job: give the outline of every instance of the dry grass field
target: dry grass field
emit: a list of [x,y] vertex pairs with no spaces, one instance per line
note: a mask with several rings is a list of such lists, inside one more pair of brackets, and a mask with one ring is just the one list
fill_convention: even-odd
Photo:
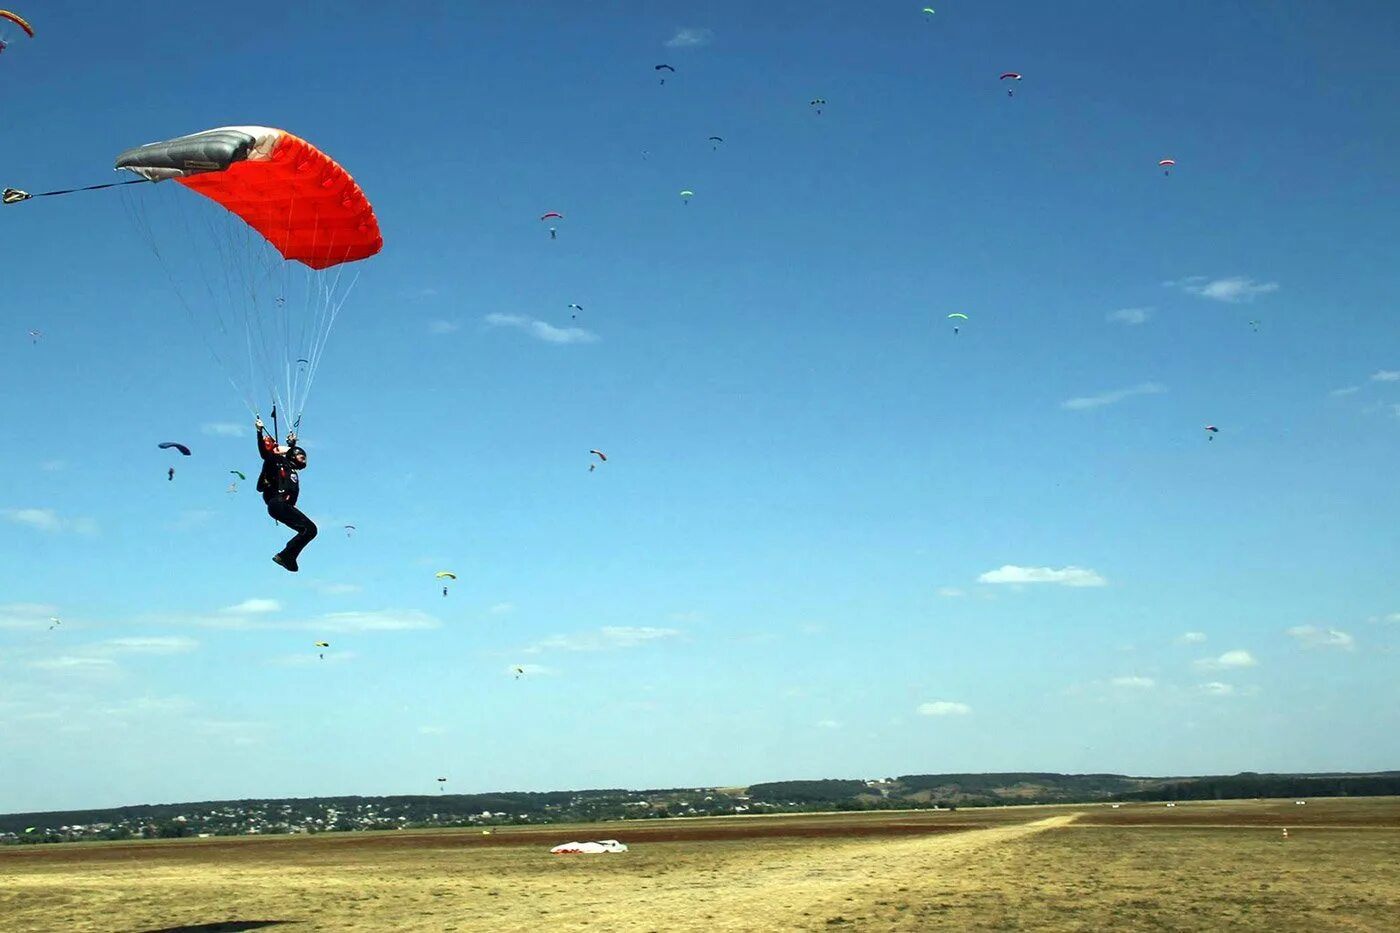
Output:
[[[754,930],[1143,930],[1394,931],[1400,928],[1400,798],[1362,800],[1271,801],[1059,807],[738,818],[504,829],[491,835],[453,830],[280,837],[51,845],[0,849],[0,930],[123,933],[267,929],[275,933],[322,931]],[[617,837],[633,848],[620,855],[552,857],[547,850],[554,842]]]

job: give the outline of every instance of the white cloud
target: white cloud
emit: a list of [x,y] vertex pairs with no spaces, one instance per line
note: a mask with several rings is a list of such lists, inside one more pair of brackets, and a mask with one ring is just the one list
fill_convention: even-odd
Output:
[[227,437],[245,437],[251,430],[248,425],[236,422],[212,422],[201,424],[201,431],[204,435]]
[[950,586],[943,586],[938,588],[936,592],[938,596],[946,598],[957,598],[964,597],[966,594],[962,589]]
[[510,602],[500,602],[489,607],[488,613],[494,615],[503,615],[511,613],[516,609],[515,605]]
[[326,613],[310,621],[294,623],[291,628],[329,632],[399,631],[437,628],[440,624],[435,617],[417,610],[381,610],[377,611],[358,611]]
[[839,721],[828,719],[818,721],[815,725],[819,728],[830,729],[839,729],[843,725]]
[[1400,370],[1381,370],[1371,375],[1370,380],[1380,382],[1400,382]]
[[265,614],[279,611],[281,607],[279,600],[262,598],[249,598],[238,604],[224,608],[220,611],[227,614]]
[[[1376,622],[1400,623],[1400,612],[1394,612],[1378,617],[1374,617],[1369,621]],[[0,616],[3,616],[4,607],[0,607]],[[0,625],[4,625],[1,621]]]
[[1128,325],[1140,325],[1146,322],[1151,316],[1154,309],[1147,307],[1132,307],[1115,310],[1106,315],[1106,321],[1113,323],[1120,323]]
[[1217,696],[1221,696],[1233,694],[1235,690],[1234,686],[1230,684],[1219,682],[1211,682],[1198,685],[1199,690],[1209,695]]
[[681,28],[669,39],[665,43],[666,47],[674,48],[695,47],[705,45],[712,41],[713,33],[711,29],[689,27],[691,28]]
[[428,322],[427,326],[429,333],[437,335],[443,335],[452,333],[458,331],[461,325],[457,322],[440,319],[435,319]]
[[440,725],[420,725],[417,730],[419,734],[432,735],[439,735],[448,733],[448,728]]
[[920,704],[917,709],[918,714],[926,716],[954,716],[969,715],[973,709],[965,703],[950,701],[934,701]]
[[126,652],[148,654],[171,654],[187,652],[198,648],[198,642],[190,638],[178,636],[151,636],[147,637],[126,637],[111,639],[98,643],[95,648],[108,652]]
[[1354,385],[1331,390],[1329,394],[1333,397],[1340,397],[1354,394],[1359,391],[1360,386]]
[[1139,676],[1122,676],[1111,679],[1112,686],[1139,689],[1145,689],[1155,687],[1155,681],[1151,678]]
[[30,667],[49,670],[105,670],[115,668],[117,663],[109,658],[98,657],[62,656],[60,657],[30,662]]
[[1193,276],[1179,281],[1165,283],[1180,287],[1190,293],[1209,299],[1230,303],[1242,303],[1249,302],[1260,295],[1278,291],[1279,285],[1275,282],[1255,282],[1251,277],[1235,276],[1211,280],[1203,276]]
[[1012,565],[1005,565],[998,569],[986,572],[978,577],[979,582],[994,584],[1016,584],[1051,583],[1074,587],[1095,587],[1108,585],[1106,579],[1093,570],[1072,566],[1059,569],[1044,567],[1023,567]]
[[1177,639],[1178,643],[1189,644],[1204,642],[1208,638],[1204,632],[1185,632]]
[[204,509],[182,510],[175,520],[166,526],[176,530],[188,530],[200,527],[207,524],[215,518],[218,513],[212,510]]
[[667,628],[645,627],[604,627],[594,632],[550,636],[523,649],[524,653],[538,653],[548,650],[579,651],[595,651],[634,647],[646,642],[678,636],[679,630]]
[[1338,648],[1344,650],[1352,650],[1355,646],[1353,637],[1349,634],[1333,628],[1323,629],[1310,625],[1302,625],[1289,628],[1286,633],[1305,647],[1316,648]]
[[522,331],[537,339],[554,344],[568,344],[593,342],[598,339],[596,335],[586,329],[575,327],[558,328],[544,321],[531,319],[519,314],[491,313],[482,318],[486,324],[495,327],[511,327]]
[[1165,387],[1156,383],[1148,382],[1133,386],[1104,392],[1094,396],[1072,398],[1061,403],[1062,408],[1075,411],[1090,410],[1113,404],[1134,396],[1165,393]]
[[1227,669],[1251,667],[1256,666],[1258,662],[1247,650],[1237,649],[1226,652],[1215,658],[1205,658],[1197,660],[1195,664],[1198,668],[1207,670],[1216,669]]
[[47,472],[56,472],[65,470],[68,466],[68,461],[61,459],[44,460],[40,465],[41,469]]
[[55,511],[51,509],[22,508],[24,509],[6,509],[3,514],[11,521],[19,524],[23,524],[46,532],[56,532],[62,528],[62,523]]

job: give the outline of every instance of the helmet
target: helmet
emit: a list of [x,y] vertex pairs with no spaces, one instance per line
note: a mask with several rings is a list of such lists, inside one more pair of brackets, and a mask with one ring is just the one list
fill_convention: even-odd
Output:
[[[305,450],[299,446],[291,446],[286,453],[286,458],[293,463],[296,469],[304,469],[307,461],[307,455]],[[295,465],[298,458],[300,461],[300,465]]]

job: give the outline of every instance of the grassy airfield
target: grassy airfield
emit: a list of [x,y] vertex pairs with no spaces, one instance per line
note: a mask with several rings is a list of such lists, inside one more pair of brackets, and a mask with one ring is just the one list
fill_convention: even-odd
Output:
[[[959,811],[747,817],[508,828],[493,831],[439,830],[25,846],[0,848],[0,926],[7,931],[135,932],[168,930],[405,931],[588,929],[631,931],[720,930],[1144,930],[1395,931],[1400,921],[1400,798],[1180,803],[997,808]],[[614,856],[551,856],[553,843],[600,838],[620,838],[632,851]]]

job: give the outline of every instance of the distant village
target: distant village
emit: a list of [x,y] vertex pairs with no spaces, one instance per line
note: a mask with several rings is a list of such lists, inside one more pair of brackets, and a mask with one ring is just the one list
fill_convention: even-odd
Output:
[[0,846],[81,841],[321,833],[449,827],[489,827],[567,822],[593,823],[632,820],[890,809],[939,809],[1016,804],[1087,803],[1206,800],[1400,795],[1400,771],[1359,774],[1266,774],[1243,772],[1235,775],[1180,778],[1153,778],[1108,774],[1024,773],[930,774],[880,778],[783,781],[728,788],[614,789],[571,791],[299,798],[142,805],[102,809],[0,814]]

